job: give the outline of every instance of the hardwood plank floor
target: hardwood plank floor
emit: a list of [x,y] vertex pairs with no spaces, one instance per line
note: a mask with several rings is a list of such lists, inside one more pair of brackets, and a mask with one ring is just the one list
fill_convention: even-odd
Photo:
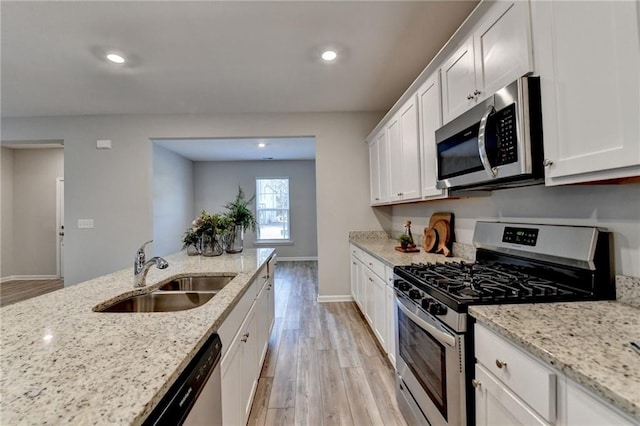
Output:
[[396,403],[393,370],[377,343],[370,329],[353,302],[317,304],[317,262],[281,262],[277,263],[275,279],[275,323],[265,361],[258,384],[248,424],[252,426],[261,425],[406,425]]
[[53,280],[28,280],[8,281],[0,284],[0,307],[5,306],[25,300],[60,289],[64,288],[64,281],[60,279],[55,279]]

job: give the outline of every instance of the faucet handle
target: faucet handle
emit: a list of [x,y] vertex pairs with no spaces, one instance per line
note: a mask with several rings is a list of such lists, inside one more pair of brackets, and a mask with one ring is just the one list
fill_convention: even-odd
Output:
[[135,260],[138,265],[145,262],[146,258],[145,249],[146,245],[147,245],[153,242],[153,240],[150,240],[146,242],[137,250]]

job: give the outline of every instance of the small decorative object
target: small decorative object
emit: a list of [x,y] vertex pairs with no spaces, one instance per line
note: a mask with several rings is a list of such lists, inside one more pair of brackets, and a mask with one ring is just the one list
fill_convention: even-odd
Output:
[[394,247],[397,250],[406,253],[417,252],[421,251],[416,247],[411,232],[410,225],[411,227],[411,221],[406,221],[404,226],[405,228],[405,233],[400,235],[397,240],[402,245]]
[[431,215],[428,227],[424,229],[424,237],[423,244],[426,252],[440,253],[446,256],[451,256],[451,246],[453,239],[453,214],[451,213],[436,212]]
[[250,229],[255,232],[258,225],[253,213],[247,206],[253,202],[255,195],[249,199],[245,199],[244,192],[240,186],[235,200],[226,204],[225,207],[228,211],[225,215],[231,225],[226,231],[224,237],[226,253],[239,253],[243,251],[243,240],[244,232]]
[[199,255],[200,253],[199,235],[191,228],[185,232],[183,239],[183,249],[186,249],[188,255],[191,256],[195,255]]

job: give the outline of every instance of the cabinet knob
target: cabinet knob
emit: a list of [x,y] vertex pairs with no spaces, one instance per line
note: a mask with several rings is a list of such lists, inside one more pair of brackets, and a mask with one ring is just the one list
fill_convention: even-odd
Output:
[[373,282],[373,279],[372,278],[368,278],[369,281],[372,282]]
[[472,382],[472,386],[477,389],[481,387],[481,382],[475,379],[473,379]]
[[476,89],[473,93],[473,95],[477,96],[481,94],[482,92]]
[[379,197],[375,197],[376,202],[378,199],[379,201]]
[[471,100],[475,98],[474,97],[472,94],[468,94],[467,99],[467,100]]
[[244,343],[246,343],[250,335],[249,333],[246,333],[242,336],[244,337],[240,340]]
[[553,165],[553,161],[549,159],[545,159],[543,162],[543,165],[546,167],[551,167],[549,166]]
[[508,362],[497,359],[496,360],[496,365],[499,369],[506,368]]

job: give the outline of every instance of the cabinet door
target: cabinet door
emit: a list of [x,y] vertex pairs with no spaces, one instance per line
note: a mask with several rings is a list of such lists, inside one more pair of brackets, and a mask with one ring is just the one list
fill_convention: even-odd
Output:
[[549,425],[545,421],[540,418],[534,411],[520,400],[516,395],[511,392],[481,366],[476,363],[475,370],[475,381],[474,381],[476,405],[476,426],[483,426],[506,425]]
[[373,286],[372,286],[374,302],[374,311],[372,316],[374,321],[374,331],[383,349],[387,350],[387,316],[386,312],[387,310],[386,287],[384,280],[376,275],[373,275]]
[[475,61],[473,47],[473,37],[469,37],[444,63],[441,69],[442,73],[442,107],[443,123],[447,123],[471,107],[476,103],[473,93],[476,88],[475,65]]
[[375,205],[381,203],[380,188],[380,166],[379,157],[378,138],[375,138],[369,142],[369,152],[370,174],[370,204]]
[[492,5],[478,28],[474,33],[474,51],[476,59],[476,70],[477,100],[481,101],[516,79],[533,71],[533,58],[531,46],[531,33],[529,11],[529,2],[523,1],[498,1]]
[[358,286],[359,286],[359,279],[358,262],[356,258],[352,255],[351,256],[350,275],[350,279],[351,293],[353,300],[360,306]]
[[396,364],[396,331],[397,327],[396,322],[395,294],[392,286],[387,285],[385,290],[386,294],[386,317],[387,337],[386,341],[387,345],[386,347],[389,360],[394,368]]
[[640,92],[640,2],[601,1],[597,2],[531,2],[536,67],[541,77],[544,143],[545,157],[549,160],[546,172],[546,185],[555,185],[640,175]]
[[593,396],[586,392],[578,385],[567,379],[566,412],[567,417],[565,425],[570,426],[592,426],[607,425],[626,426],[637,425],[634,421],[620,414],[612,407],[597,399]]
[[258,338],[256,316],[256,309],[252,309],[247,317],[245,327],[243,330],[240,341],[242,345],[242,368],[241,379],[243,410],[243,420],[242,424],[246,424],[250,411],[254,394],[257,384],[259,369],[258,360]]
[[425,82],[418,90],[419,120],[419,124],[421,139],[421,165],[422,199],[434,199],[446,197],[447,193],[446,189],[440,189],[436,188],[437,176],[437,164],[435,132],[442,124],[441,109],[440,75],[439,71],[428,78]]
[[402,182],[403,178],[402,173],[402,151],[401,128],[401,124],[399,119],[399,115],[395,115],[389,122],[386,128],[387,140],[387,149],[388,159],[387,163],[388,167],[389,194],[388,201],[400,201],[402,192]]
[[362,289],[363,303],[365,307],[364,314],[372,329],[375,329],[375,324],[374,320],[375,316],[375,304],[376,304],[374,292],[375,288],[374,274],[366,267],[362,267],[361,270],[364,279],[362,281]]
[[243,345],[239,338],[236,338],[227,351],[221,365],[222,410],[223,424],[228,425],[240,425],[245,423],[244,417],[245,407],[243,396],[243,382],[241,379],[243,376]]
[[401,198],[403,201],[416,200],[420,198],[420,166],[419,143],[418,112],[416,101],[416,97],[412,96],[401,109],[399,115],[401,139],[401,162],[400,166],[402,179],[401,184]]

